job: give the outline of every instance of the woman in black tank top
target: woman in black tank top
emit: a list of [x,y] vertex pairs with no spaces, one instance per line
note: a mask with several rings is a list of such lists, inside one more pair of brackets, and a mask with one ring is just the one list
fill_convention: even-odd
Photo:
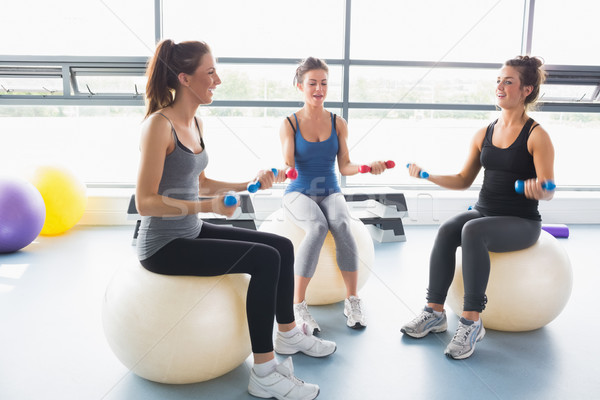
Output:
[[[540,235],[541,219],[538,209],[538,200],[552,200],[553,192],[542,189],[542,183],[554,179],[554,149],[548,133],[527,115],[527,110],[536,103],[540,87],[545,77],[541,60],[534,57],[520,56],[506,62],[499,73],[495,93],[501,113],[499,118],[476,133],[471,143],[467,160],[462,170],[454,175],[429,175],[428,180],[444,188],[462,190],[469,188],[483,166],[484,172],[484,182],[474,209],[455,216],[440,226],[431,254],[427,304],[421,314],[402,328],[402,332],[412,337],[422,337],[431,332],[441,332],[446,330],[447,325],[444,305],[448,291],[454,277],[456,248],[462,246],[462,261],[465,292],[463,311],[456,334],[444,352],[449,358],[460,359],[469,357],[474,351],[475,343],[483,338],[485,331],[479,316],[488,300],[485,294],[490,271],[489,251],[502,252],[521,250],[534,244]],[[514,188],[515,180],[524,180],[524,194],[517,194]],[[411,164],[409,170],[410,175],[418,178],[422,168],[415,164]]]

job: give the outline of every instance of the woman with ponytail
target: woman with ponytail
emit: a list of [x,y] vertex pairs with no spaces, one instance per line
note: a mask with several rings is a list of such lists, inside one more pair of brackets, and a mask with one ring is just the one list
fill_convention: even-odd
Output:
[[[440,226],[431,254],[427,303],[423,312],[400,330],[410,337],[421,338],[432,332],[444,332],[448,327],[443,305],[454,276],[455,264],[455,253],[458,246],[462,246],[462,261],[465,292],[463,312],[455,336],[445,350],[447,356],[454,359],[468,358],[474,351],[476,343],[484,337],[485,330],[480,317],[487,301],[485,293],[490,272],[489,252],[506,252],[524,249],[536,243],[541,232],[541,217],[538,210],[538,200],[551,200],[554,193],[543,184],[554,179],[554,150],[549,134],[526,113],[535,105],[545,76],[541,60],[535,57],[519,56],[505,62],[498,75],[495,92],[498,106],[501,110],[499,118],[476,133],[471,143],[466,163],[459,173],[452,175],[429,175],[428,180],[447,189],[464,190],[471,186],[483,166],[485,172],[483,184],[475,207],[450,219]],[[421,167],[411,163],[409,170],[410,175],[418,178]],[[515,193],[515,180],[525,181],[523,194]]]
[[[142,218],[137,244],[138,257],[143,267],[155,273],[173,275],[216,276],[226,274],[249,274],[251,278],[247,294],[247,315],[254,361],[250,374],[249,392],[256,397],[286,399],[313,399],[319,394],[319,386],[298,380],[294,375],[291,357],[279,365],[274,355],[274,350],[281,354],[294,354],[300,351],[315,358],[331,355],[336,349],[335,343],[314,337],[304,326],[296,326],[292,304],[294,285],[293,271],[294,259],[293,246],[289,240],[277,235],[251,230],[210,224],[198,218],[197,213],[209,212],[231,216],[238,205],[225,206],[224,195],[227,191],[244,191],[249,182],[231,183],[208,178],[204,170],[208,163],[207,149],[202,136],[202,121],[195,116],[198,106],[212,103],[213,92],[221,82],[209,47],[205,42],[189,41],[176,44],[169,39],[159,43],[147,70],[147,113],[142,129],[140,149],[141,154],[136,191],[136,206]],[[262,189],[270,188],[276,179],[271,171],[259,171],[255,179],[260,181]],[[273,344],[273,331],[274,319],[278,322],[278,331]]]

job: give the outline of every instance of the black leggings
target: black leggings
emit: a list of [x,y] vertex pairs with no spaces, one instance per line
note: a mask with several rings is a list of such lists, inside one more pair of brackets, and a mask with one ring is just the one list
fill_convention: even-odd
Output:
[[[197,239],[174,239],[149,258],[141,261],[142,265],[151,272],[168,275],[215,276],[226,274],[247,273],[251,276],[247,294],[246,308],[253,353],[265,353],[273,351],[273,324],[275,315],[278,323],[285,324],[294,322],[293,306],[294,272],[294,251],[291,241],[281,236],[247,229],[216,225],[203,222],[200,234]],[[219,327],[215,327],[217,334]]]
[[472,210],[455,216],[440,226],[434,244],[430,259],[430,269],[427,299],[428,303],[444,304],[450,286],[454,276],[456,260],[456,250],[458,246],[462,246],[462,269],[465,292],[464,303],[464,311],[483,311],[487,299],[485,294],[490,272],[490,263],[489,252],[505,252],[521,250],[531,246],[537,242],[541,231],[541,222],[524,218],[507,216],[486,217],[476,210]]

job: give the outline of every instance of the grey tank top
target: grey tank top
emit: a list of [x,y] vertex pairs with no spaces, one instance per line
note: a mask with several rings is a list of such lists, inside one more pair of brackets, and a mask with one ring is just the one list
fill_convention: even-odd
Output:
[[[208,163],[208,157],[201,135],[200,139],[203,150],[199,154],[195,154],[178,141],[176,132],[170,120],[175,144],[175,150],[166,156],[161,180],[158,193],[166,198],[165,203],[170,198],[184,200],[196,201],[199,197],[199,175],[206,167]],[[142,216],[137,241],[137,253],[140,260],[147,259],[171,241],[178,238],[197,238],[201,229],[202,221],[196,214],[166,217]],[[167,119],[167,117],[158,113]],[[196,121],[199,133],[199,127]]]

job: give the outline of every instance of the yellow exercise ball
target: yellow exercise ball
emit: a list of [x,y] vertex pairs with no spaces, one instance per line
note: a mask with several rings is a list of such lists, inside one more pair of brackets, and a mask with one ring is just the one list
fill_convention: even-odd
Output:
[[118,270],[106,289],[102,310],[103,325],[106,338],[111,348],[119,360],[136,375],[155,382],[171,384],[185,384],[206,381],[225,374],[242,364],[251,353],[251,348],[245,307],[249,276],[242,274],[234,274],[212,277],[180,276],[163,275],[149,272],[135,259],[128,262]]
[[[540,237],[534,245],[524,250],[501,253],[490,252],[491,270],[486,293],[489,301],[481,315],[484,327],[497,330],[517,332],[535,330],[548,324],[560,314],[569,300],[572,289],[572,268],[567,253],[555,237],[542,230]],[[462,272],[462,260],[460,250],[457,253],[457,264],[453,282],[450,288],[447,300],[450,307],[457,315],[461,315],[463,307],[464,288]]]
[[44,201],[46,209],[46,218],[40,234],[43,235],[58,235],[63,233],[70,229],[80,220],[84,213],[87,203],[86,186],[74,173],[64,167],[52,166],[40,166],[34,172],[31,178],[31,182],[40,192]]
[[[320,252],[315,273],[307,288],[305,299],[308,305],[322,305],[336,303],[346,298],[346,288],[340,271],[337,264],[335,242],[332,235],[329,231]],[[362,288],[370,275],[371,269],[374,264],[374,244],[369,232],[361,220],[352,218],[351,229],[357,246],[359,263],[358,274],[358,290]],[[277,234],[286,237],[291,240],[296,252],[306,233],[292,221],[286,218],[283,208],[274,212],[260,226],[258,230]]]

